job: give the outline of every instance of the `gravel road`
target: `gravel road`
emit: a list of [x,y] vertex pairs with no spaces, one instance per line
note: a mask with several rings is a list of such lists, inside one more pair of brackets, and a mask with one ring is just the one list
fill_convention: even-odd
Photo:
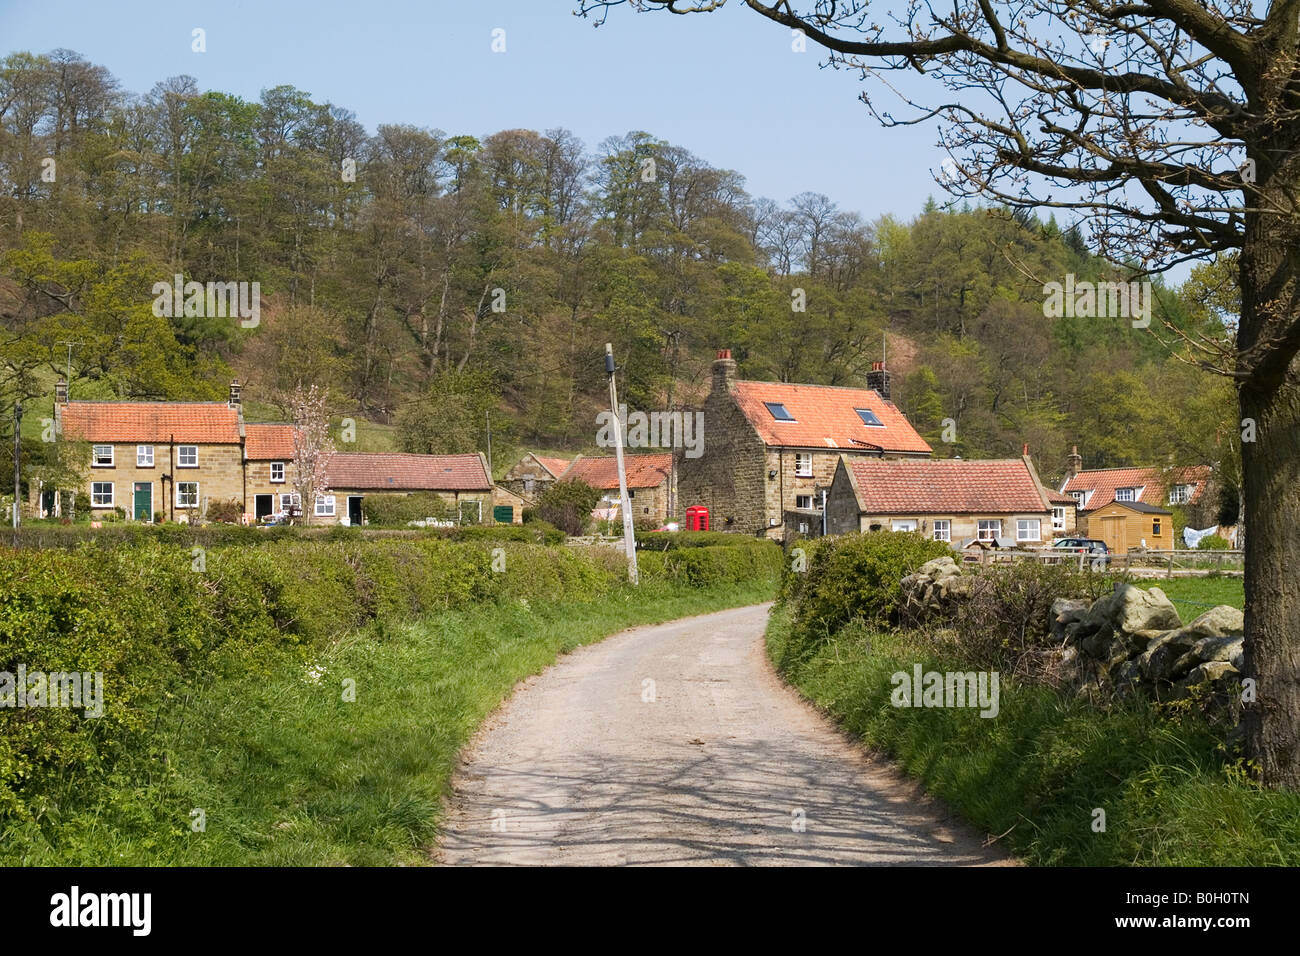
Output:
[[1007,865],[1006,854],[948,815],[904,776],[869,756],[780,682],[765,657],[762,636],[769,605],[736,609],[627,631],[566,655],[547,671],[523,683],[479,732],[462,758],[434,858],[450,865],[839,865],[848,864]]

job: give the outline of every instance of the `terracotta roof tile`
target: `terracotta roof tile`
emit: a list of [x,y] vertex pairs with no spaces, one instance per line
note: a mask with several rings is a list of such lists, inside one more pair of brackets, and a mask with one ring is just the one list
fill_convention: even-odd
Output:
[[327,468],[328,482],[331,489],[370,491],[489,491],[493,486],[484,468],[482,458],[476,454],[444,455],[391,454],[336,454],[330,458]]
[[[736,381],[734,391],[737,403],[768,446],[868,451],[881,447],[887,452],[929,453],[933,449],[916,432],[897,407],[883,399],[873,389],[746,381]],[[777,421],[766,406],[765,402],[780,402],[795,420],[791,422]],[[880,427],[865,425],[856,409],[869,409],[881,423]]]
[[70,438],[106,443],[129,443],[134,442],[165,443],[173,439],[179,443],[208,444],[238,444],[240,440],[238,411],[224,403],[178,403],[156,402],[143,403],[73,401],[61,407],[62,432]]
[[565,470],[570,465],[572,460],[558,457],[545,457],[534,454],[533,458],[555,477],[558,478]]
[[856,481],[860,512],[873,515],[979,514],[1043,513],[1048,509],[1028,468],[1022,459],[994,460],[889,460],[856,458],[844,461]]
[[249,460],[274,461],[289,460],[295,457],[294,440],[294,426],[285,424],[247,424],[245,428],[246,444],[245,456]]
[[1167,475],[1155,467],[1099,469],[1082,471],[1068,480],[1062,490],[1066,493],[1077,491],[1092,491],[1086,500],[1086,510],[1081,503],[1080,510],[1092,511],[1114,501],[1116,488],[1143,487],[1139,501],[1162,508],[1168,504],[1167,488],[1174,484],[1197,484],[1188,503],[1196,503],[1204,491],[1211,473],[1209,466],[1189,466],[1179,469],[1173,469]]
[[[643,488],[656,487],[668,480],[671,474],[672,462],[672,453],[646,455],[626,455],[624,459],[628,488]],[[564,480],[579,479],[600,490],[610,490],[619,488],[616,456],[603,457],[578,457],[561,476]]]

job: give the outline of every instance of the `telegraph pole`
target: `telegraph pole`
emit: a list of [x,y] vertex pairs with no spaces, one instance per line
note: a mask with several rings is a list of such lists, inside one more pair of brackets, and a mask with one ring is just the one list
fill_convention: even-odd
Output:
[[622,511],[625,549],[627,554],[629,579],[633,585],[639,584],[632,511],[627,488],[623,450],[622,423],[618,416],[618,405],[616,385],[616,368],[611,343],[607,343],[605,349],[605,366],[609,381],[611,408],[615,426],[615,443],[620,495],[620,510]]
[[19,529],[20,521],[20,469],[21,447],[21,422],[23,411],[21,404],[15,401],[14,412],[14,499],[12,520],[15,533]]

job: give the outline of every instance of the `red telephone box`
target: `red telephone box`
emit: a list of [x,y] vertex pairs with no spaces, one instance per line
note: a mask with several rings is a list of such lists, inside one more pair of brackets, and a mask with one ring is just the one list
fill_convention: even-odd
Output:
[[697,505],[686,508],[686,518],[687,530],[698,531],[709,531],[709,514],[708,507]]

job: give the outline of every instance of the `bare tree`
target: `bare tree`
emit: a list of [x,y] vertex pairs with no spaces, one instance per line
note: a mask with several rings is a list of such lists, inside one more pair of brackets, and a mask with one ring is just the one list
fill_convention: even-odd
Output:
[[295,390],[293,399],[294,415],[294,443],[295,489],[299,496],[305,523],[311,525],[315,512],[316,496],[328,493],[328,463],[336,451],[329,431],[329,419],[326,406],[326,392],[314,384],[306,388],[300,385]]
[[[1256,681],[1257,700],[1245,709],[1251,751],[1264,784],[1300,790],[1300,440],[1300,21],[1300,0],[1271,0],[1265,11],[1249,0],[953,0],[950,6],[910,0],[894,13],[862,0],[741,0],[750,10],[825,48],[833,66],[857,71],[900,97],[899,115],[862,94],[871,113],[887,127],[938,119],[952,163],[939,182],[954,195],[977,195],[1019,208],[1069,208],[1088,220],[1099,251],[1142,275],[1223,252],[1238,252],[1241,306],[1234,349],[1225,354],[1212,343],[1185,343],[1199,365],[1232,378],[1237,385],[1243,434],[1243,478],[1246,515],[1254,520],[1246,542],[1245,669]],[[618,5],[683,14],[716,12],[728,0],[582,0],[580,12],[601,21]],[[921,103],[905,91],[919,85],[889,74],[911,71],[928,77],[935,99]]]

